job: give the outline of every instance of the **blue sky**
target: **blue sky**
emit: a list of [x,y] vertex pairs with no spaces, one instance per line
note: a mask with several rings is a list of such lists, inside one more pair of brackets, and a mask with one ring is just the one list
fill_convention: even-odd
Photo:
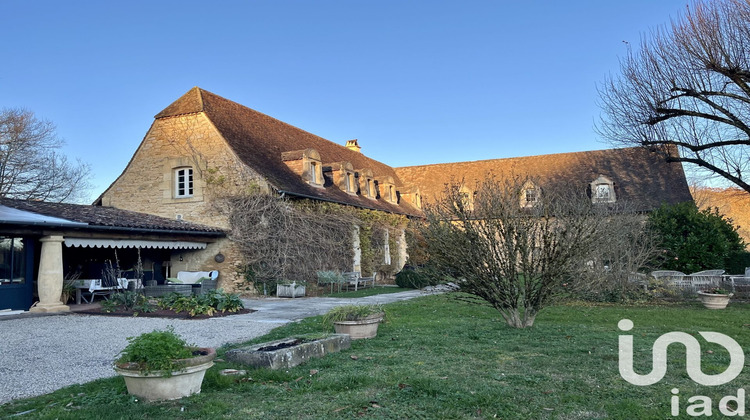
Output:
[[624,56],[627,42],[636,45],[643,34],[682,12],[688,0],[572,1],[339,1],[317,0],[285,1],[63,1],[0,0],[0,107],[23,107],[54,123],[66,144],[63,153],[90,163],[94,175],[91,199],[99,195],[121,173],[153,121],[152,117],[195,85],[340,144],[357,137],[364,153],[393,167],[601,149],[609,147],[596,136],[593,127],[599,113],[596,88],[606,75],[618,73],[618,57]]

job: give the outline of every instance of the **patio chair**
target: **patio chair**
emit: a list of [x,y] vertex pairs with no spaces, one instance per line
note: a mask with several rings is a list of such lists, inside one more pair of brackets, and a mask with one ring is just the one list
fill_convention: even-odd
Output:
[[192,285],[192,290],[194,295],[200,295],[204,294],[210,290],[217,290],[219,272],[216,270],[208,272],[210,276],[201,278],[199,282]]
[[690,293],[692,288],[690,282],[686,281],[686,274],[680,271],[668,270],[658,270],[650,273],[651,277],[659,281],[663,282],[665,286],[670,286],[675,289],[679,289],[681,293]]
[[686,274],[682,272],[671,270],[657,270],[650,273],[651,277],[656,279],[673,280],[678,280],[685,276]]
[[723,276],[724,283],[722,283],[734,293],[744,295],[750,295],[750,267],[746,267],[744,275],[728,275]]
[[717,269],[712,270],[706,270],[690,274],[684,278],[690,282],[690,287],[695,291],[706,289],[719,286],[722,280],[722,276],[726,270]]
[[669,270],[658,270],[650,273],[650,276],[655,279],[663,281],[669,284],[675,284],[683,280],[686,275],[685,273],[679,271]]
[[96,296],[103,296],[106,300],[113,292],[127,290],[129,280],[124,278],[112,279],[105,275],[102,279],[97,279],[91,280],[89,287],[90,297],[88,303],[92,303]]

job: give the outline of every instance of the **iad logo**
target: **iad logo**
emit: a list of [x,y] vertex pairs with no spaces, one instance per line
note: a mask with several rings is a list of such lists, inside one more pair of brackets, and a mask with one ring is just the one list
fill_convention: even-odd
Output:
[[[701,369],[701,353],[699,341],[691,335],[681,332],[670,332],[658,337],[653,346],[653,361],[651,373],[643,375],[635,373],[633,369],[633,335],[619,335],[619,370],[622,378],[634,385],[645,386],[657,383],[665,376],[667,365],[667,349],[670,344],[677,343],[683,344],[686,349],[686,370],[692,380],[704,386],[715,386],[725,384],[736,378],[742,371],[744,364],[744,352],[740,345],[732,338],[723,334],[714,332],[698,332],[708,342],[716,343],[724,347],[729,351],[730,359],[730,365],[724,372],[713,375],[704,374]],[[631,320],[625,319],[618,322],[618,328],[623,331],[630,331],[634,325]]]
[[[736,378],[742,371],[744,364],[744,352],[740,345],[732,338],[723,334],[714,332],[699,332],[700,336],[708,342],[719,344],[728,350],[730,357],[729,367],[722,373],[711,375],[704,374],[701,369],[701,346],[697,339],[691,335],[681,332],[670,332],[659,336],[653,345],[652,351],[653,362],[651,371],[643,375],[635,373],[633,369],[633,335],[619,335],[619,370],[621,377],[633,385],[646,386],[657,383],[665,376],[667,367],[667,349],[670,344],[679,343],[686,347],[686,369],[690,378],[697,383],[706,386],[715,386],[725,384]],[[737,392],[737,396],[731,395],[723,397],[719,402],[719,411],[726,416],[745,416],[745,391],[741,387]],[[691,403],[686,409],[686,413],[690,416],[712,416],[712,402],[710,397],[697,395],[688,398],[686,402]],[[672,391],[671,404],[671,415],[676,416],[680,414],[679,390],[675,387]],[[634,325],[632,321],[627,319],[621,319],[618,324],[618,328],[623,331],[631,331]],[[730,409],[729,404],[734,404],[736,408]]]

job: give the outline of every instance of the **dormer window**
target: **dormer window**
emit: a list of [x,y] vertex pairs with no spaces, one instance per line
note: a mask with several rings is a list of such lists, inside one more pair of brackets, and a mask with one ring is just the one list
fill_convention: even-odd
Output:
[[596,190],[595,194],[598,201],[599,200],[608,201],[610,198],[610,186],[605,184],[600,184],[596,185]]
[[324,185],[323,169],[321,161],[320,155],[315,149],[309,148],[308,149],[284,152],[281,155],[281,159],[291,171],[302,177],[309,185],[320,187]]
[[352,194],[356,194],[357,192],[357,184],[354,173],[353,172],[349,172],[347,171],[345,175],[345,182],[346,192]]
[[175,187],[174,194],[175,198],[184,198],[193,196],[193,168],[176,168],[175,171]]
[[397,203],[398,199],[393,179],[391,176],[386,176],[378,180],[378,186],[383,188],[380,192],[380,198],[381,198],[391,203]]
[[320,165],[316,162],[309,162],[309,173],[310,183],[315,184],[320,184],[319,176],[318,174],[319,170],[318,166]]
[[352,164],[346,161],[327,164],[323,167],[323,171],[326,175],[326,178],[330,178],[334,185],[344,192],[354,195],[357,194],[358,188],[358,184]]
[[540,189],[531,181],[527,181],[522,188],[521,192],[520,205],[523,208],[527,208],[535,206],[539,202],[541,193]]
[[459,197],[461,200],[461,204],[465,209],[469,211],[473,211],[474,198],[474,194],[469,188],[462,184],[459,191]]
[[599,177],[590,184],[591,190],[592,203],[611,203],[616,202],[614,183],[611,179],[600,174]]
[[360,192],[362,196],[372,199],[377,199],[377,191],[374,183],[372,170],[368,169],[361,169],[357,170],[359,181],[361,184],[361,190]]
[[398,200],[402,200],[407,203],[409,203],[413,206],[418,209],[422,209],[422,199],[420,191],[417,187],[411,186],[403,186],[398,192]]
[[538,198],[538,191],[534,188],[530,188],[525,191],[525,199],[527,204],[532,204],[537,202]]

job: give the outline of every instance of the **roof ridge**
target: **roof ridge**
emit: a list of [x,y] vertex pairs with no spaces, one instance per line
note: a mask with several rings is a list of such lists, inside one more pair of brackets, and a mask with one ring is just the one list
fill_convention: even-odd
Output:
[[206,92],[211,93],[195,86],[188,91],[153,117],[156,119],[171,117],[188,114],[197,113],[205,111],[205,102],[203,98],[203,93]]
[[521,156],[516,156],[503,158],[485,159],[466,161],[436,163],[420,165],[414,165],[395,167],[393,169],[405,169],[423,167],[429,167],[445,165],[470,164],[517,160],[528,159],[535,159],[552,156],[559,157],[574,155],[582,155],[596,153],[609,152],[613,150],[631,150],[641,147],[625,147],[627,148],[604,149],[573,152],[556,153]]

